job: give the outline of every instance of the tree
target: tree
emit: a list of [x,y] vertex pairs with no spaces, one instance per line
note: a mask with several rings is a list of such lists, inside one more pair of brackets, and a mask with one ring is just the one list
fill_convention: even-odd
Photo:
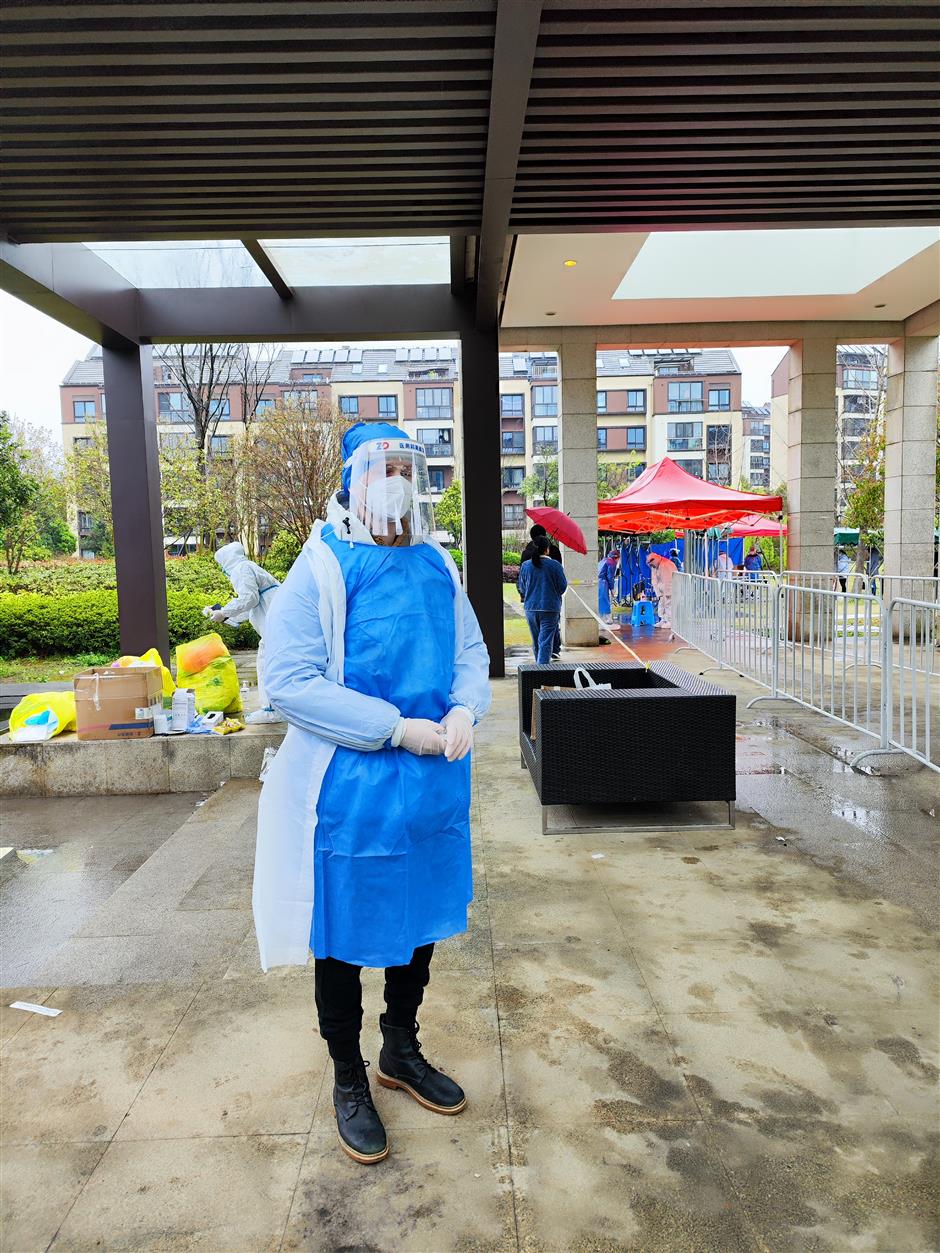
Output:
[[110,469],[106,428],[103,423],[86,428],[88,444],[75,447],[66,462],[66,479],[68,495],[76,510],[89,514],[92,520],[92,542],[86,544],[83,536],[83,546],[100,554],[113,551],[113,523]]
[[628,457],[626,461],[613,463],[599,461],[597,467],[597,491],[599,500],[608,499],[619,494],[628,487],[635,477],[635,468],[641,464],[641,459],[635,454]]
[[276,344],[254,344],[244,343],[236,346],[233,379],[241,400],[241,409],[246,430],[249,430],[255,418],[258,404],[273,377],[278,363],[280,346]]
[[205,459],[191,441],[181,441],[175,445],[163,447],[160,452],[161,494],[165,532],[177,536],[185,543],[193,535],[197,540],[197,549],[214,548],[219,530],[232,539],[237,533],[233,526],[232,471],[229,454],[218,454]]
[[461,542],[463,521],[462,506],[462,490],[460,481],[455,478],[442,494],[441,498],[435,509],[435,515],[438,525],[449,533],[455,546],[459,546]]
[[884,475],[885,425],[882,417],[871,422],[868,430],[859,442],[856,462],[847,467],[852,486],[846,505],[844,517],[847,526],[859,529],[863,536],[882,529],[884,524],[884,502],[885,496]]
[[222,418],[230,387],[239,377],[240,360],[238,344],[177,345],[166,349],[160,360],[162,365],[182,389],[184,400],[182,409],[173,417],[191,429],[197,454],[197,463],[201,468],[205,467],[207,450]]
[[31,472],[29,451],[13,431],[11,417],[5,411],[0,414],[0,527],[7,569],[10,574],[18,570],[26,546],[35,535],[34,505],[40,491],[39,482]]
[[264,502],[264,510],[271,533],[286,531],[302,545],[308,537],[315,521],[325,516],[327,503],[340,485],[342,470],[342,437],[350,424],[337,408],[322,400],[315,403],[282,399],[253,433],[253,473],[256,477],[258,500]]
[[534,462],[532,472],[524,478],[518,490],[528,500],[536,500],[546,507],[557,507],[559,499],[559,470],[557,457],[544,457]]

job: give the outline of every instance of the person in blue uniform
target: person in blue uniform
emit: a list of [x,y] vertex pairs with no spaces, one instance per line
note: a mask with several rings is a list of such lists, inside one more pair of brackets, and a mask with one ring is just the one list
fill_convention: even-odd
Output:
[[598,569],[598,614],[605,623],[612,623],[612,613],[611,598],[615,593],[616,581],[617,555],[616,550],[611,550],[599,564]]
[[533,643],[533,653],[538,664],[547,664],[552,660],[553,646],[560,618],[563,594],[567,588],[567,580],[561,563],[548,556],[550,546],[547,536],[538,536],[532,542],[532,557],[522,562],[518,579],[518,590],[526,615]]
[[265,674],[269,700],[289,723],[287,735],[266,775],[259,810],[253,905],[262,966],[305,962],[312,947],[319,1026],[335,1065],[333,1098],[341,1147],[358,1162],[377,1162],[389,1153],[386,1132],[372,1101],[360,1040],[362,1013],[360,971],[363,966],[385,968],[385,1007],[377,1081],[408,1093],[424,1107],[443,1114],[458,1114],[467,1104],[461,1087],[422,1057],[417,1022],[436,942],[465,930],[472,891],[469,818],[472,729],[490,704],[488,653],[453,560],[434,540],[430,488],[423,448],[394,425],[362,422],[345,433],[342,485],[286,578],[267,622]]

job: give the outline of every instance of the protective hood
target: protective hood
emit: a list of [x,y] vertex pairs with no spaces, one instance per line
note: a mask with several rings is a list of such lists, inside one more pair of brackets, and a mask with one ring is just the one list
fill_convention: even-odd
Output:
[[215,555],[215,559],[226,574],[231,571],[239,562],[247,559],[245,550],[241,542],[233,542],[218,549]]
[[381,422],[361,422],[354,425],[347,430],[342,439],[343,470],[342,475],[342,491],[348,493],[350,489],[353,453],[364,443],[374,440],[404,441],[409,442],[412,438],[406,432],[392,424]]

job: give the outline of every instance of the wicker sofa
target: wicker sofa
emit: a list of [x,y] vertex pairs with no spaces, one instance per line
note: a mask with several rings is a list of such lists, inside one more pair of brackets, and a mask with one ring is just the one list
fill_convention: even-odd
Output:
[[[543,809],[543,831],[547,829],[549,807],[720,801],[727,803],[729,824],[734,826],[735,774],[735,697],[669,663],[655,663],[650,667],[628,662],[584,665],[595,682],[612,684],[612,690],[577,690],[574,681],[575,664],[523,665],[518,670],[519,728],[522,765],[529,770]],[[570,688],[564,691],[541,691],[543,685]]]

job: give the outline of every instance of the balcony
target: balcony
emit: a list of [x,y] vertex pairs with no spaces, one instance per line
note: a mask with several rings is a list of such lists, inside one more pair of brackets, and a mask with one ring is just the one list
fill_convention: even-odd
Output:
[[558,373],[557,364],[553,363],[533,363],[531,366],[530,375],[532,379],[543,379],[548,378],[553,379],[557,378]]
[[449,458],[453,457],[453,443],[424,443],[423,446],[427,457],[444,457]]
[[687,451],[701,451],[703,447],[703,441],[702,437],[675,437],[667,439],[667,451],[671,452],[676,451],[684,452]]

